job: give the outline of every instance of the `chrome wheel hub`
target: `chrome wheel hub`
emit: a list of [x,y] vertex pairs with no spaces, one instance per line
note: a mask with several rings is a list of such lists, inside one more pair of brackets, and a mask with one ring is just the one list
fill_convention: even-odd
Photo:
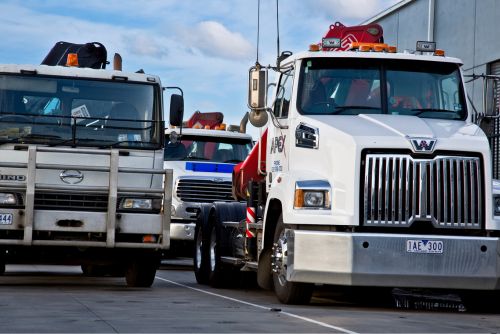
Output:
[[212,272],[215,271],[216,259],[216,255],[215,251],[216,245],[216,234],[215,229],[212,229],[210,240],[210,246],[209,250],[210,260],[210,267]]
[[284,235],[284,230],[278,239],[276,243],[273,244],[272,253],[271,257],[272,257],[271,267],[274,274],[277,275],[279,282],[282,286],[286,284],[287,257],[288,256],[287,245],[287,241]]

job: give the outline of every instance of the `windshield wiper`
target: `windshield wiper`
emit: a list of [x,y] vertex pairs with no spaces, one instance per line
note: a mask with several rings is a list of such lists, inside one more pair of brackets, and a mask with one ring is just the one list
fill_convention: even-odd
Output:
[[26,139],[31,140],[48,140],[61,139],[61,137],[56,135],[40,134],[27,134],[19,137],[18,138],[20,142],[24,142]]
[[346,105],[342,106],[335,106],[335,110],[331,113],[329,113],[334,115],[346,110],[351,109],[358,110],[362,109],[375,110],[381,110],[381,108],[379,107],[368,106],[354,105]]
[[210,159],[202,157],[190,156],[186,156],[186,157],[181,160],[185,160],[208,160]]
[[[145,141],[127,140],[121,140],[123,141],[118,141],[111,143],[99,146],[100,149],[107,148],[113,148],[117,147],[122,144],[140,144],[140,147],[147,146],[156,146],[156,144],[149,142]],[[129,148],[138,147],[135,145],[130,145]]]
[[417,113],[410,115],[413,116],[418,116],[423,113],[428,112],[443,112],[450,113],[454,114],[455,117],[453,118],[461,118],[461,117],[458,113],[457,115],[457,111],[445,109],[435,108],[414,108],[416,109],[411,109],[411,111],[415,111]]
[[243,161],[239,159],[229,159],[222,162],[225,163],[239,163]]

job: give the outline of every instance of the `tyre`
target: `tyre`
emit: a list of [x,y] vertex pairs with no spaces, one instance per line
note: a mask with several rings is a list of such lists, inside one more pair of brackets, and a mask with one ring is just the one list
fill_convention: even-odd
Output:
[[219,229],[217,228],[216,223],[212,223],[214,224],[210,224],[208,237],[208,248],[207,252],[208,256],[208,280],[210,285],[214,287],[221,287],[224,285],[223,278],[223,271],[221,259],[220,238],[221,238]]
[[196,281],[200,284],[209,284],[209,245],[210,241],[207,233],[205,224],[198,222],[195,228],[194,239],[195,247],[193,259],[193,264]]
[[288,254],[287,245],[287,241],[285,237],[285,229],[282,215],[279,217],[274,235],[272,255],[272,266],[274,290],[277,297],[280,302],[286,304],[304,304],[309,303],[313,291],[314,285],[309,283],[291,282],[286,279],[287,259]]
[[153,255],[150,257],[137,257],[130,261],[126,270],[125,275],[127,286],[132,287],[150,287],[153,283],[155,278],[156,272],[158,265],[157,257]]

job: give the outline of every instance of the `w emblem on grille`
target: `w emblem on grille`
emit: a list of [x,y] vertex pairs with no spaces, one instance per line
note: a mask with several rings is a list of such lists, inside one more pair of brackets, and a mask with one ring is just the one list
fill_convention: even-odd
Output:
[[428,153],[432,153],[434,149],[435,145],[437,141],[436,139],[428,138],[409,138],[410,141],[412,145],[414,152]]

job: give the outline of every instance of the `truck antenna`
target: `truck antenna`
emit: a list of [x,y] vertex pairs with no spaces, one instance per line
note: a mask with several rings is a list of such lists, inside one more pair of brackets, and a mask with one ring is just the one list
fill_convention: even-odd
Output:
[[256,65],[260,64],[259,63],[258,56],[259,58],[259,46],[260,28],[260,0],[256,1],[258,2],[257,21],[257,40],[256,57]]
[[276,0],[276,15],[277,33],[277,58],[279,58],[280,54],[280,43],[279,26],[279,0]]

